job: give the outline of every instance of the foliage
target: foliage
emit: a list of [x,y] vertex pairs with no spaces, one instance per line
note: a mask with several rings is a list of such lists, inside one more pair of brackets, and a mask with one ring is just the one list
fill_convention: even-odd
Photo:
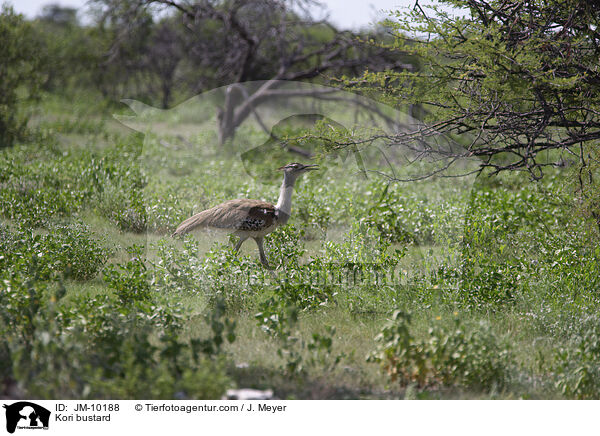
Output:
[[213,335],[212,337],[202,340],[193,340],[192,344],[196,349],[200,349],[205,354],[210,356],[219,354],[225,339],[230,343],[234,342],[236,338],[235,333],[236,321],[225,317],[226,313],[226,306],[224,298],[220,297],[216,301],[214,305],[214,309],[206,315],[206,322],[210,325]]
[[418,339],[411,330],[412,315],[396,310],[389,324],[384,327],[375,340],[380,343],[378,351],[368,357],[369,361],[381,363],[393,382],[404,384],[416,383],[421,387],[436,385],[458,385],[488,390],[493,389],[503,389],[509,381],[509,373],[511,361],[510,351],[499,340],[488,325],[483,325],[476,329],[469,331],[455,313],[452,328],[436,325],[430,328],[426,339]]
[[[20,291],[3,294],[3,324],[17,326],[0,347],[7,368],[18,360],[20,369],[5,371],[22,383],[23,389],[43,395],[60,392],[67,396],[96,398],[150,396],[218,397],[233,369],[229,361],[225,370],[220,364],[239,343],[269,341],[277,352],[258,357],[282,366],[285,379],[298,380],[313,374],[342,374],[339,363],[360,368],[350,357],[355,345],[346,338],[362,334],[354,326],[378,325],[394,306],[411,310],[419,320],[411,322],[409,332],[417,350],[408,361],[430,360],[421,374],[425,389],[456,385],[474,392],[515,387],[500,375],[502,364],[487,356],[484,346],[501,354],[508,349],[478,320],[490,318],[492,323],[514,323],[526,332],[567,342],[584,314],[593,312],[598,304],[594,293],[600,276],[597,247],[572,213],[573,201],[563,183],[565,173],[531,185],[516,176],[481,180],[471,197],[465,230],[453,242],[438,235],[456,234],[461,210],[457,205],[467,197],[434,182],[421,192],[390,185],[379,213],[371,208],[385,188],[372,183],[358,183],[343,175],[327,176],[318,184],[306,182],[298,193],[326,205],[348,204],[343,213],[331,205],[331,222],[336,226],[356,222],[338,238],[315,240],[309,229],[318,216],[292,216],[290,224],[269,236],[267,250],[276,271],[262,269],[252,245],[250,255],[234,254],[230,244],[207,245],[188,235],[183,241],[168,238],[127,253],[125,258],[80,224],[57,224],[59,217],[37,221],[38,212],[22,208],[23,226],[2,226],[3,282]],[[201,185],[201,205],[221,201],[231,194],[231,175],[224,177],[217,161],[205,173],[191,169],[185,181],[161,178],[165,190],[156,189],[155,181],[131,164],[139,144],[129,139],[94,152],[18,146],[2,153],[7,170],[2,181],[35,180],[40,192],[52,192],[57,185],[74,193],[61,220],[90,216],[101,222],[111,243],[118,247],[123,239],[143,242],[147,236],[121,230],[117,216],[126,212],[118,205],[103,207],[122,191],[151,191],[144,198],[144,210],[182,210],[191,205],[180,192],[192,192]],[[79,281],[99,289],[91,295],[70,289],[68,297],[52,297],[58,285],[52,279],[70,273],[65,265],[77,261]],[[428,329],[431,310],[449,311],[468,308],[458,327],[437,326],[424,341],[417,332]],[[48,367],[61,379],[47,388],[27,379],[34,373],[44,373]],[[256,325],[268,335],[239,335],[239,330],[249,314],[257,314]],[[465,348],[464,357],[453,358],[445,346],[422,345],[437,342]],[[413,242],[392,242],[404,227],[417,236]],[[240,179],[243,196],[254,197],[258,188]],[[512,359],[507,367],[514,376],[540,377],[514,367]],[[42,315],[53,298],[58,302],[56,316]],[[56,319],[57,326],[36,327],[39,319]],[[109,258],[102,281],[90,281]],[[486,386],[478,386],[465,372],[475,372]],[[37,258],[37,250],[23,250],[36,244],[48,253]],[[393,231],[380,226],[381,222],[400,223]],[[178,307],[179,303],[192,306],[201,316]],[[411,372],[402,383],[416,382],[418,376]],[[150,388],[142,382],[149,379],[162,380]],[[374,348],[370,338],[365,338],[365,352]],[[70,374],[85,374],[86,380],[74,380]],[[565,378],[574,376],[571,367],[564,369]],[[208,377],[207,367],[215,369],[215,379]],[[18,210],[7,204],[3,214]],[[516,349],[521,364],[525,352]],[[24,348],[25,338],[35,350]],[[46,228],[30,227],[40,221]],[[522,338],[513,348],[524,347]],[[350,318],[341,323],[339,313]],[[166,211],[162,222],[170,224]],[[112,213],[116,219],[101,220]],[[351,202],[345,192],[354,192]]]
[[[232,4],[226,1],[215,1],[202,6],[176,1],[166,4],[174,15],[158,16],[155,6],[161,2],[147,0],[138,2],[95,0],[99,14],[96,26],[102,48],[111,55],[94,72],[105,95],[120,99],[126,89],[137,98],[156,101],[165,109],[176,96],[194,95],[200,91],[241,82],[270,79],[288,80],[319,79],[327,71],[355,74],[369,67],[373,70],[402,65],[396,52],[377,45],[365,43],[361,34],[336,29],[328,23],[314,20],[300,14],[298,9],[287,1],[261,0],[249,0],[240,4]],[[222,133],[234,128],[226,106],[219,115]],[[299,7],[306,6],[302,0]],[[271,38],[263,38],[267,33]]]
[[391,251],[391,242],[375,228],[356,222],[341,243],[330,241],[325,243],[324,257],[325,261],[332,263],[337,263],[351,268],[363,266],[372,266],[380,269],[387,270],[394,269],[405,252],[404,248],[395,248]]
[[[222,308],[212,317],[213,329],[216,333],[213,339],[181,339],[185,313],[179,305],[160,300],[157,295],[123,290],[124,276],[140,284],[146,277],[146,271],[134,260],[109,273],[109,285],[114,286],[119,298],[115,300],[107,295],[74,297],[70,302],[65,301],[65,289],[60,282],[47,282],[34,273],[28,280],[14,275],[4,280],[0,300],[2,304],[0,323],[0,351],[3,355],[3,373],[19,382],[28,395],[46,398],[60,397],[81,398],[219,398],[230,383],[225,374],[219,356]],[[233,325],[226,323],[228,340],[233,340]]]
[[[524,178],[516,175],[507,175],[493,179],[483,179],[471,195],[470,207],[465,218],[464,234],[454,249],[459,256],[458,260],[452,264],[445,263],[438,267],[432,277],[434,285],[454,290],[452,297],[468,307],[496,310],[503,308],[506,304],[515,305],[517,301],[530,300],[535,295],[544,297],[556,303],[563,298],[573,298],[568,289],[594,288],[596,281],[594,276],[598,263],[594,248],[583,241],[593,236],[581,218],[575,219],[572,211],[578,207],[568,195],[568,186],[556,187],[557,181],[549,177],[546,183],[537,182],[515,187]],[[549,292],[541,291],[540,286],[542,282]],[[551,277],[545,276],[546,272],[551,272]]]
[[[405,209],[401,202],[400,196],[387,195],[391,186],[387,184],[381,194],[378,202],[370,209],[367,221],[370,225],[374,226],[392,242],[416,242],[419,232],[419,228],[429,229],[431,227],[426,225],[421,225],[416,229],[411,229],[411,231],[406,228],[406,222],[402,222],[401,218],[407,216],[402,213]],[[412,208],[409,210],[417,210]]]
[[[564,164],[570,157],[566,149],[583,160],[587,153],[585,149],[600,138],[599,99],[597,60],[600,54],[599,34],[596,30],[600,19],[595,2],[584,1],[540,0],[528,1],[441,0],[429,8],[418,6],[404,12],[398,12],[388,23],[395,35],[394,48],[405,51],[421,59],[422,69],[415,71],[366,73],[361,80],[347,81],[369,89],[379,89],[391,102],[422,107],[424,125],[412,132],[404,132],[394,136],[394,143],[406,144],[418,152],[422,150],[415,143],[439,140],[440,135],[447,135],[468,149],[455,151],[444,146],[443,156],[480,156],[482,167],[488,167],[495,171],[510,170],[527,170],[532,178],[541,178],[546,167]],[[437,146],[426,149],[432,157],[438,156]],[[447,7],[455,8],[456,12],[449,12]]]
[[554,356],[554,370],[557,388],[568,398],[587,399],[600,399],[600,328],[598,322],[598,318],[594,316],[587,320],[583,328],[581,336],[577,336],[572,347],[564,347],[556,350]]
[[78,280],[89,280],[95,277],[108,259],[110,252],[102,241],[95,239],[87,226],[76,224],[65,226],[54,226],[47,234],[37,233],[29,229],[25,230],[21,229],[14,231],[0,223],[0,269],[27,277],[33,274],[45,279],[61,276]]
[[199,288],[203,282],[203,265],[200,259],[198,251],[198,244],[194,242],[191,238],[186,238],[182,247],[178,249],[172,245],[163,240],[159,241],[157,245],[157,258],[154,262],[154,272],[153,283],[161,292],[182,295],[189,294],[198,295]]
[[11,6],[3,3],[0,7],[0,39],[3,43],[0,47],[0,149],[9,146],[24,136],[27,122],[27,117],[23,111],[22,102],[26,100],[34,100],[37,96],[38,88],[42,80],[41,45],[33,32],[31,25],[25,21],[22,15],[15,14]]
[[598,237],[600,234],[600,187],[599,183],[600,175],[600,151],[594,143],[586,149],[580,148],[580,164],[577,168],[577,175],[572,177],[575,192],[578,192],[579,202],[578,212],[585,217],[588,218],[587,222],[595,225],[594,231]]
[[[86,151],[72,150],[64,152],[57,147],[55,137],[50,136],[45,139],[41,138],[33,144],[14,147],[0,156],[0,165],[3,170],[0,174],[0,214],[6,218],[16,221],[28,227],[47,227],[59,220],[75,215],[86,208],[97,207],[100,213],[119,225],[124,230],[142,231],[146,225],[146,212],[141,192],[145,182],[143,177],[135,163],[137,142],[135,137],[123,140],[101,154],[90,153]],[[43,145],[40,149],[33,146]]]
[[57,94],[69,95],[73,88],[89,88],[96,85],[93,81],[89,70],[102,62],[102,42],[94,36],[89,26],[82,26],[77,19],[77,10],[69,7],[63,7],[55,3],[43,7],[41,13],[36,20],[31,23],[34,30],[42,43],[44,58],[44,74],[42,86],[44,90]]
[[306,251],[304,247],[302,239],[305,233],[302,229],[298,231],[292,224],[283,228],[279,229],[268,238],[265,245],[268,256],[269,263],[275,267],[279,267],[286,268],[299,266],[302,257]]
[[148,303],[152,298],[150,284],[150,273],[147,269],[145,262],[144,248],[136,245],[127,248],[127,252],[131,258],[123,265],[108,265],[105,269],[103,278],[109,288],[113,290],[121,303],[125,305],[135,303]]
[[[345,352],[333,356],[333,341],[336,331],[335,326],[325,325],[324,333],[312,332],[309,340],[304,340],[298,332],[299,310],[293,303],[287,302],[283,298],[272,297],[259,305],[260,312],[255,315],[260,329],[278,341],[277,355],[284,360],[284,369],[288,375],[304,373],[308,367],[318,366],[325,371],[332,371],[345,356]],[[304,354],[308,352],[308,357]]]
[[[97,167],[92,170],[95,177],[99,177],[98,183],[97,206],[99,212],[118,226],[121,230],[142,233],[147,229],[147,213],[142,190],[146,184],[146,179],[136,161],[138,153],[136,149],[132,149],[137,144],[120,144],[107,156],[101,158],[93,164]],[[124,152],[124,155],[116,155]]]

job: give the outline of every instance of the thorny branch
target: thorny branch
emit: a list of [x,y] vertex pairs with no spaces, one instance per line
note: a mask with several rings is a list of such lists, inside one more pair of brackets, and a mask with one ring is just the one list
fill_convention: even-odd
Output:
[[[503,171],[527,171],[533,179],[542,178],[544,167],[580,164],[586,149],[597,146],[600,136],[600,31],[600,2],[596,0],[567,2],[555,0],[545,2],[514,0],[491,1],[481,0],[460,1],[468,16],[451,16],[441,13],[426,14],[417,0],[413,8],[421,18],[420,25],[434,36],[425,41],[410,40],[400,30],[396,35],[399,46],[421,58],[427,67],[415,72],[407,71],[386,75],[385,85],[378,85],[377,79],[383,80],[383,75],[348,81],[348,86],[358,89],[374,87],[396,96],[399,103],[422,105],[425,114],[412,129],[394,133],[383,139],[390,145],[402,145],[422,156],[434,154],[452,157],[479,157],[481,170],[488,169],[493,175]],[[444,152],[428,145],[439,137],[445,137],[449,145]],[[405,30],[412,26],[405,21],[399,28]],[[564,159],[576,154],[577,160]]]

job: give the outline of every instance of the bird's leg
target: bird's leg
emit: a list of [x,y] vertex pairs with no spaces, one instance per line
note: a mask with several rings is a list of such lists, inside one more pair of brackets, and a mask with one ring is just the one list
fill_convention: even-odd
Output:
[[240,236],[238,241],[234,248],[235,253],[238,253],[240,248],[242,244],[247,238],[248,237],[244,237]]
[[260,237],[258,238],[254,238],[257,244],[259,251],[260,260],[263,266],[267,268],[268,269],[272,269],[269,264],[265,255],[263,244],[263,239],[264,238]]

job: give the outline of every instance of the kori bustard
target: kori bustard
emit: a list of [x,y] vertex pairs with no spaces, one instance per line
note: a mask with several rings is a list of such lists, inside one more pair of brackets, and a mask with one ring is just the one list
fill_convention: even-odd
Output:
[[318,169],[316,165],[306,165],[299,163],[291,163],[279,168],[284,174],[278,201],[276,205],[258,200],[244,199],[230,200],[196,214],[182,222],[177,228],[174,235],[183,235],[197,228],[210,228],[228,231],[240,237],[234,249],[237,253],[245,240],[251,237],[256,241],[259,251],[260,261],[265,267],[270,268],[264,252],[263,238],[278,227],[287,223],[291,213],[291,199],[295,182],[299,176],[308,171]]

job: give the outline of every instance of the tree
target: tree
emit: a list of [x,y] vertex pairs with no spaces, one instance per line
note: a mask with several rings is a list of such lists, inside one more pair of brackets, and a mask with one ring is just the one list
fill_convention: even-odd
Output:
[[[413,66],[404,63],[396,51],[366,42],[360,35],[347,31],[339,31],[327,22],[315,22],[309,17],[300,15],[295,5],[306,6],[309,0],[206,0],[194,2],[171,0],[95,0],[102,8],[105,18],[117,13],[121,16],[108,20],[124,28],[117,35],[129,35],[137,17],[152,13],[153,8],[162,7],[173,13],[172,22],[180,21],[187,31],[183,37],[186,56],[171,64],[169,71],[179,71],[179,81],[187,84],[195,94],[226,85],[232,85],[226,91],[225,103],[219,110],[219,138],[222,143],[233,138],[237,127],[253,112],[252,108],[263,101],[267,91],[270,98],[290,98],[289,92],[274,92],[283,81],[324,79],[325,75],[360,74],[367,68],[376,71],[387,69],[392,71]],[[244,89],[235,83],[267,79],[266,84],[255,91],[263,94],[243,93]],[[131,38],[116,38],[113,48],[130,42]],[[161,58],[172,56],[163,50]],[[151,58],[157,59],[156,52]]]
[[77,9],[68,7],[64,7],[56,3],[52,3],[44,6],[41,13],[39,17],[40,20],[62,26],[73,26],[78,24],[77,13]]
[[43,45],[44,80],[42,86],[44,90],[54,92],[64,92],[70,89],[70,85],[89,86],[91,81],[90,71],[98,64],[100,43],[91,37],[89,28],[80,25],[77,16],[77,10],[73,8],[63,7],[57,4],[49,4],[43,8],[41,14],[31,23]]
[[29,23],[25,22],[22,15],[14,13],[13,9],[7,5],[2,5],[0,12],[0,71],[0,148],[12,145],[17,140],[23,137],[26,129],[27,117],[21,105],[25,101],[35,99],[42,77],[40,71],[41,43],[36,38]]
[[[600,70],[597,63],[600,58],[600,2],[584,0],[439,0],[439,5],[425,11],[416,0],[413,10],[397,15],[397,20],[387,23],[395,29],[395,47],[420,57],[423,68],[417,71],[369,73],[351,84],[370,88],[374,86],[394,96],[396,102],[422,105],[425,111],[423,122],[415,129],[389,138],[392,143],[408,145],[420,153],[439,153],[443,151],[427,145],[434,138],[444,135],[454,138],[465,147],[461,152],[446,150],[448,157],[475,156],[481,158],[481,169],[490,168],[493,173],[505,170],[527,170],[535,180],[543,176],[543,167],[561,165],[572,156],[582,163],[588,158],[587,148],[597,145],[600,135]],[[460,9],[454,14],[439,6],[451,6]]]
[[158,92],[161,96],[161,107],[164,109],[168,108],[177,81],[176,72],[186,54],[185,48],[184,37],[181,30],[176,24],[173,19],[163,19],[154,26],[148,49],[141,67],[146,68],[158,78],[159,84],[159,88]]
[[150,77],[150,72],[144,69],[143,65],[147,62],[151,38],[154,30],[153,16],[147,11],[138,10],[136,2],[126,0],[102,1],[100,9],[95,10],[95,22],[92,28],[92,35],[101,52],[96,66],[92,70],[96,85],[104,96],[111,99],[119,99],[126,95],[133,95],[147,99],[153,95],[154,87],[154,77]]

